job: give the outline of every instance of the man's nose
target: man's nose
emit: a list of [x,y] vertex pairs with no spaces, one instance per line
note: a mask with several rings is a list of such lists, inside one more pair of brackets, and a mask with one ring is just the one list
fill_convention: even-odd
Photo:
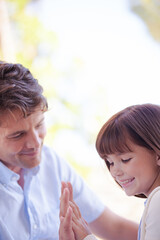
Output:
[[35,148],[35,149],[39,148],[39,147],[41,144],[41,138],[40,138],[38,133],[36,131],[32,131],[28,136],[26,144],[27,148]]

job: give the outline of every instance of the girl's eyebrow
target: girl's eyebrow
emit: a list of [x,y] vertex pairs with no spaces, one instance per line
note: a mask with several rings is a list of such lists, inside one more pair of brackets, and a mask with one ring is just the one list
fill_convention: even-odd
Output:
[[127,152],[125,152],[118,155],[120,156],[133,153],[133,151],[129,151]]
[[[117,156],[122,156],[123,155],[132,153],[132,151],[127,151],[129,152],[125,152],[121,153],[122,152],[112,153]],[[112,154],[108,154],[106,157],[106,159],[109,159],[109,155],[113,155]]]

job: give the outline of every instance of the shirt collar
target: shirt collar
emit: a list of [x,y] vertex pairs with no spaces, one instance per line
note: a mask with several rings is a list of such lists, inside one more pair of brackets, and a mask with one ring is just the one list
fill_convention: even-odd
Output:
[[[16,173],[11,170],[7,167],[0,161],[0,183],[5,184],[9,184],[10,181],[18,181],[20,177],[19,174]],[[30,174],[28,175],[32,175],[32,176],[37,174],[39,170],[40,166],[39,165],[31,169],[24,169],[24,174],[26,175]]]
[[19,179],[19,175],[14,172],[7,167],[0,161],[0,183],[4,184],[8,184],[10,181],[14,179],[14,180],[18,181]]
[[32,175],[36,175],[38,172],[40,167],[40,163],[39,165],[33,168],[28,169],[24,169],[24,175],[28,175],[28,174]]

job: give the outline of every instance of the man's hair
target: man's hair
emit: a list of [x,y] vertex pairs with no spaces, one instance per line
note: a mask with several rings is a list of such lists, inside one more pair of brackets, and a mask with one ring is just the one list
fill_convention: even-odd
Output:
[[39,85],[38,81],[34,78],[29,70],[20,64],[16,64],[8,63],[0,61],[0,114],[5,112],[8,111],[20,110],[24,116],[22,117],[26,117],[34,112],[37,107],[41,109],[42,111],[46,111],[48,108],[48,104],[46,98],[42,95],[43,91],[43,88]]
[[[110,171],[110,166],[107,160],[107,155],[111,154],[128,152],[133,150],[128,146],[128,140],[139,146],[144,147],[150,150],[152,150],[160,156],[160,106],[153,104],[143,104],[141,105],[134,105],[126,108],[112,116],[102,127],[97,137],[96,144],[96,148],[100,156],[104,159],[107,166]],[[140,194],[139,197],[143,197],[143,194]]]

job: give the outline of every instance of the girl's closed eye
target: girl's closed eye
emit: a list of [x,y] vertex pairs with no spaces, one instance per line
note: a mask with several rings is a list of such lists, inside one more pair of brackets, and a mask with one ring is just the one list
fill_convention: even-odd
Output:
[[132,158],[129,158],[125,159],[121,159],[122,162],[125,163],[129,162]]

